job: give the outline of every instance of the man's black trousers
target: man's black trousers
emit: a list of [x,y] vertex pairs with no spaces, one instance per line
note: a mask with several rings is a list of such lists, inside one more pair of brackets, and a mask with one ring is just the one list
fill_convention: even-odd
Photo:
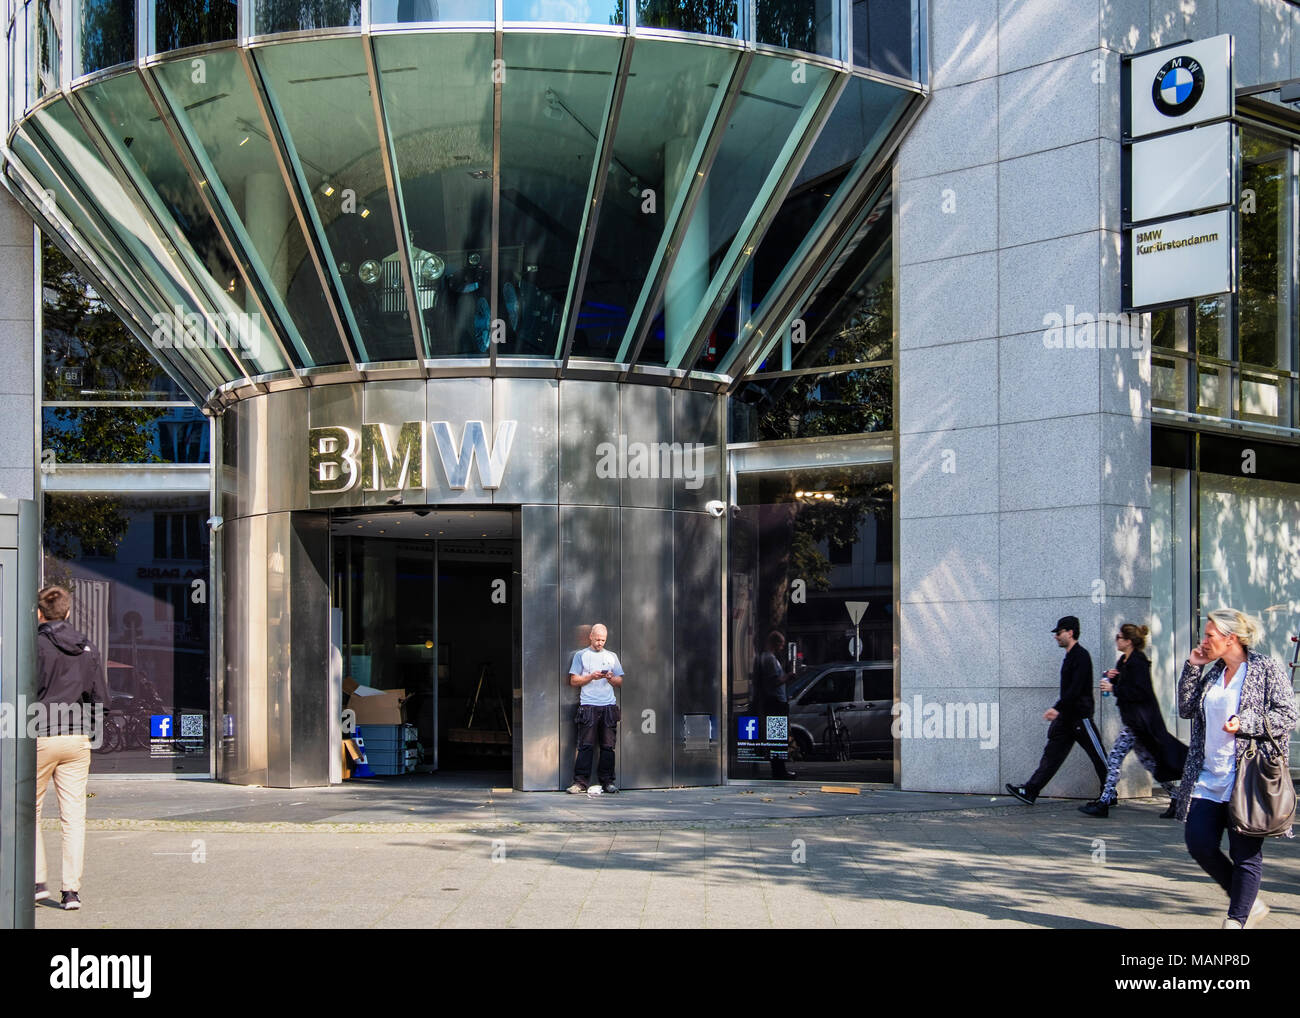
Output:
[[1067,757],[1073,745],[1077,743],[1085,750],[1092,762],[1100,783],[1104,787],[1107,774],[1106,757],[1099,734],[1091,717],[1079,719],[1069,719],[1063,715],[1059,715],[1049,726],[1047,743],[1037,770],[1024,786],[1031,798],[1035,798],[1051,780]]

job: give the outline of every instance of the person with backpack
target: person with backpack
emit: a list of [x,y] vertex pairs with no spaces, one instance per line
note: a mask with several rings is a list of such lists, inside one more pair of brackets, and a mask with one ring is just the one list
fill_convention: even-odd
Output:
[[99,655],[82,633],[67,622],[73,601],[67,589],[49,585],[38,592],[37,678],[38,709],[34,733],[37,739],[36,762],[35,901],[51,897],[46,884],[47,865],[40,825],[44,795],[52,777],[59,804],[62,850],[62,907],[67,911],[81,908],[79,893],[84,864],[86,788],[90,768],[95,706],[100,705],[101,718],[109,703],[109,693]]

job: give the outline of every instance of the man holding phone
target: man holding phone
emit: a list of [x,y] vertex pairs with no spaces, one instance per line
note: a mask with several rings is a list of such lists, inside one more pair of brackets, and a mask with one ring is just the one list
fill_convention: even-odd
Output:
[[606,625],[598,623],[590,627],[589,647],[575,653],[570,669],[569,684],[581,689],[579,706],[575,718],[578,730],[578,744],[573,783],[567,790],[571,794],[586,793],[589,787],[594,753],[598,741],[600,747],[597,775],[602,792],[612,794],[618,791],[614,781],[617,726],[621,715],[614,690],[623,684],[624,672],[617,655],[604,647],[608,636]]

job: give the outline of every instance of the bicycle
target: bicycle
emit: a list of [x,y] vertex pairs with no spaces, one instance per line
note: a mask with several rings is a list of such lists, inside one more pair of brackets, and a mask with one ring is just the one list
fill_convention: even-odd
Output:
[[833,704],[827,704],[828,721],[824,739],[827,758],[839,761],[848,761],[851,757],[851,741],[848,728],[836,713]]

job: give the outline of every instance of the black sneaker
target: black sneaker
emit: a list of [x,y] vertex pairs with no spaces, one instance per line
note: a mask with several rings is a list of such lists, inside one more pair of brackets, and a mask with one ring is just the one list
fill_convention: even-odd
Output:
[[48,899],[52,896],[51,895],[45,883],[35,883],[35,901],[40,901]]
[[1017,786],[1009,783],[1005,785],[1008,793],[1028,805],[1033,805],[1036,799],[1036,795],[1031,795],[1024,786]]
[[1108,817],[1109,809],[1108,805],[1098,800],[1089,802],[1084,805],[1079,807],[1079,811],[1086,815],[1100,818],[1104,818]]
[[619,790],[613,782],[601,782],[601,788],[604,794],[617,794]]
[[1164,812],[1160,814],[1160,818],[1165,819],[1176,819],[1177,814],[1178,800],[1173,798],[1171,798],[1169,805]]
[[77,892],[64,890],[62,893],[62,906],[64,910],[78,910],[82,906]]

